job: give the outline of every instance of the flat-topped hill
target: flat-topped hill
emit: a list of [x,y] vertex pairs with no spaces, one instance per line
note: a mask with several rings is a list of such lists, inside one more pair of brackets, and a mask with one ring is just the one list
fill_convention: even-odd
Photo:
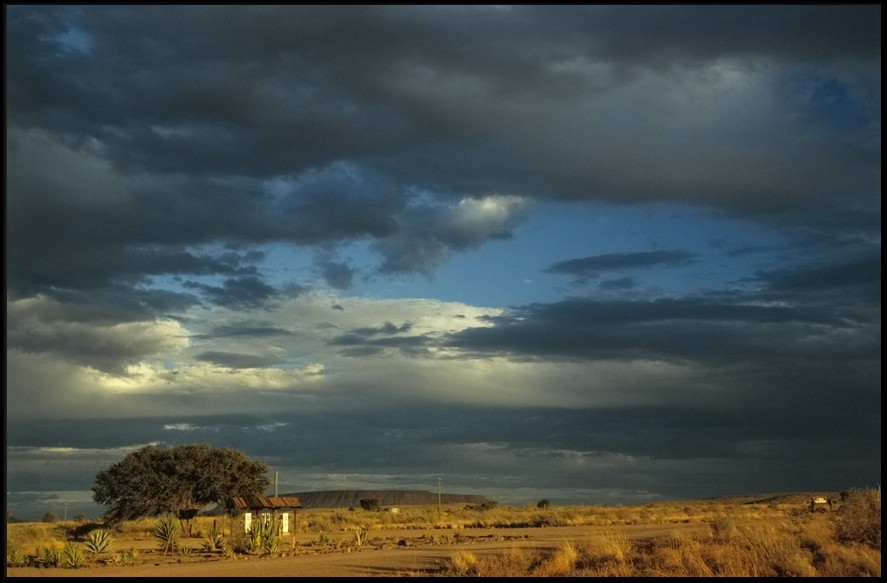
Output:
[[[295,496],[300,500],[303,509],[318,508],[361,508],[360,501],[364,499],[377,499],[380,506],[385,507],[415,505],[438,505],[438,493],[429,491],[415,490],[325,490],[323,491],[297,492],[285,494],[289,496]],[[492,502],[483,495],[443,493],[440,497],[441,504],[453,504],[457,503],[472,504],[482,504]]]

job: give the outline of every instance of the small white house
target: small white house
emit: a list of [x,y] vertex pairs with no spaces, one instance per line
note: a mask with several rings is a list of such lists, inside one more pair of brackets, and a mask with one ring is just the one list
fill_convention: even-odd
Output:
[[276,517],[280,518],[281,533],[286,534],[290,532],[291,525],[295,524],[295,511],[302,507],[300,501],[295,496],[275,496],[271,497],[234,497],[229,500],[229,507],[242,515],[244,528],[244,532],[248,532],[253,526],[254,521],[260,521],[259,524],[265,524]]

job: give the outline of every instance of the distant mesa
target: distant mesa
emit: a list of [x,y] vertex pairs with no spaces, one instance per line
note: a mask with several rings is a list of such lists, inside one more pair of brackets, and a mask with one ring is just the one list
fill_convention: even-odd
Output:
[[[322,508],[361,508],[360,500],[377,499],[380,507],[387,507],[417,505],[438,505],[438,493],[418,490],[326,490],[324,491],[298,492],[283,494],[287,496],[295,496],[301,501],[303,509]],[[444,493],[440,495],[440,503],[445,504],[489,504],[493,501],[481,495]]]

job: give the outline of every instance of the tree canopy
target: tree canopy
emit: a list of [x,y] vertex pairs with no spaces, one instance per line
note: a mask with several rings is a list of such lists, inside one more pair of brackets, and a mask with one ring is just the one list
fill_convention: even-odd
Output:
[[167,513],[172,513],[184,521],[193,518],[199,510],[211,503],[225,504],[230,497],[262,495],[270,484],[267,465],[251,459],[239,451],[226,448],[217,448],[204,444],[195,444],[164,449],[151,445],[129,454],[121,461],[98,473],[92,490],[94,502],[109,506],[103,517],[110,523]]

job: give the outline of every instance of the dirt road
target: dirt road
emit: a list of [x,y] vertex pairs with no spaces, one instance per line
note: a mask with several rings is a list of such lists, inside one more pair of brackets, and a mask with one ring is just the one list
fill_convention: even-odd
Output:
[[458,551],[463,550],[478,554],[503,552],[516,548],[551,549],[567,542],[580,543],[595,537],[619,535],[634,539],[656,538],[677,533],[710,529],[705,522],[662,525],[592,526],[494,529],[429,530],[425,531],[373,531],[374,538],[366,546],[308,555],[302,549],[292,556],[262,558],[253,556],[233,559],[190,557],[164,557],[158,554],[144,554],[139,565],[122,567],[114,566],[93,566],[77,569],[47,568],[7,568],[7,577],[356,577],[421,575],[436,572]]

